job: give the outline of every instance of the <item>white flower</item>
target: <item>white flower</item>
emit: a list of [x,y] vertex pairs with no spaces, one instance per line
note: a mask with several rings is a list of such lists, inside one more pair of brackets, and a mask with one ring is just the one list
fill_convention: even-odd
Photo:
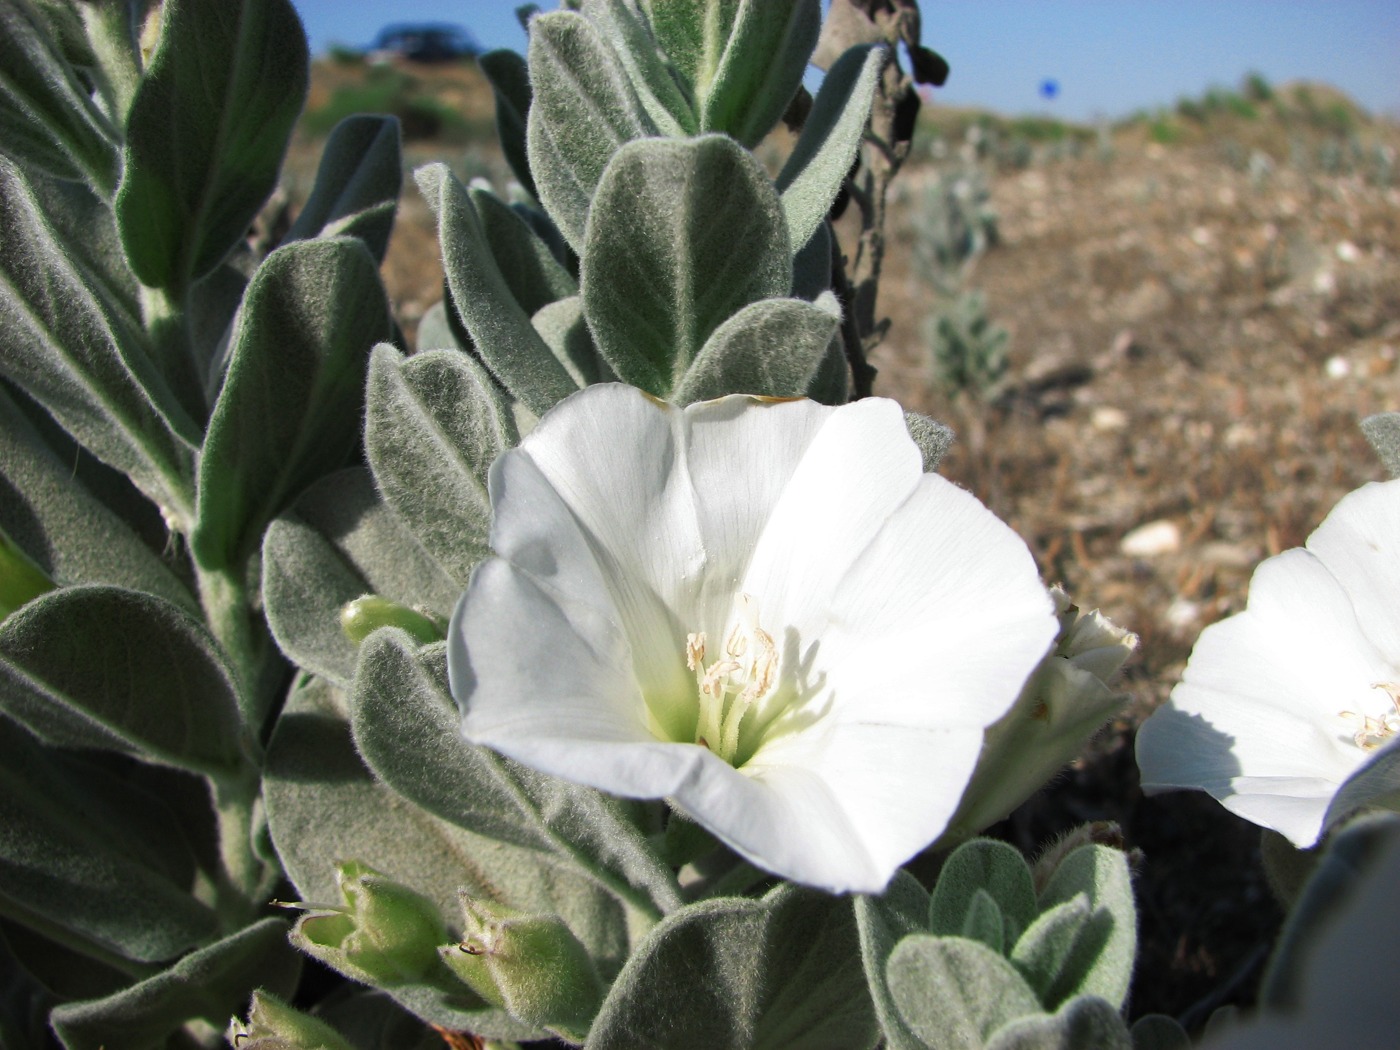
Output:
[[1024,543],[968,493],[923,469],[896,403],[876,398],[841,407],[734,396],[681,409],[662,405],[630,387],[600,384],[573,395],[545,416],[520,447],[501,456],[490,473],[495,557],[477,567],[449,630],[449,675],[467,738],[541,771],[624,796],[667,799],[756,866],[831,891],[879,892],[898,866],[938,836],[959,803],[981,749],[983,730],[1007,711],[1056,635],[1052,605]]
[[[1241,817],[1284,834],[1298,847],[1311,847],[1339,812],[1328,812],[1343,785],[1392,755],[1382,752],[1400,725],[1400,481],[1368,484],[1344,497],[1302,547],[1263,561],[1252,578],[1247,610],[1205,629],[1169,702],[1147,720],[1139,732],[1136,752],[1147,792],[1184,788],[1204,789]],[[1366,801],[1364,790],[1347,794],[1348,805]]]

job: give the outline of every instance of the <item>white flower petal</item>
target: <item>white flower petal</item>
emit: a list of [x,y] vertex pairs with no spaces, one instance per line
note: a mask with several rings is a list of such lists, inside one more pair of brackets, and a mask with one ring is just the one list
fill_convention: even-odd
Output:
[[1396,545],[1400,542],[1400,480],[1367,484],[1344,497],[1307,541],[1307,549],[1316,555],[1347,592],[1365,635],[1392,660],[1393,673],[1400,673],[1400,566]]

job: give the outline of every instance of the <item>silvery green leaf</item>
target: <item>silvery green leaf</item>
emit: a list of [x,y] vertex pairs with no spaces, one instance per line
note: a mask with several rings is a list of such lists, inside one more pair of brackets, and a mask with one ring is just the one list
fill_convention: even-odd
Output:
[[1331,829],[1342,823],[1345,819],[1370,806],[1387,806],[1396,809],[1396,801],[1400,799],[1400,747],[1385,747],[1377,750],[1341,784],[1329,804],[1323,824],[1324,829]]
[[155,594],[195,613],[199,607],[192,594],[157,554],[114,512],[76,477],[72,459],[61,460],[35,430],[16,403],[0,389],[0,527],[51,579],[60,584],[109,583]]
[[[357,753],[346,717],[345,696],[323,680],[303,676],[292,690],[269,745],[263,790],[272,837],[286,872],[304,901],[338,902],[337,864],[356,859],[435,902],[449,925],[459,925],[458,890],[497,899],[524,910],[564,913],[584,909],[575,886],[540,865],[521,864],[520,851],[471,834],[435,817],[375,780]],[[389,990],[397,1002],[430,1023],[500,1039],[530,1039],[544,1036],[484,1003],[463,984],[459,995],[427,986],[405,985]],[[605,913],[596,924],[617,930],[622,920],[615,911]]]
[[733,393],[746,393],[777,397],[802,397],[807,393],[825,358],[840,321],[839,306],[830,292],[815,304],[798,299],[765,299],[740,309],[712,333],[670,395],[677,405],[710,399]]
[[783,884],[759,899],[715,898],[690,905],[664,918],[636,948],[613,985],[589,1032],[589,1050],[627,1050],[644,1045],[672,1050],[772,1050],[801,1047],[805,1050],[857,1050],[875,1045],[878,1033],[862,973],[849,963],[858,950],[852,907],[847,899]]
[[217,266],[239,242],[275,185],[290,133],[306,97],[309,58],[304,30],[290,0],[164,0],[160,42],[142,78],[128,116],[122,180],[115,199],[118,224],[131,268],[145,285],[181,291]]
[[528,116],[527,141],[529,164],[542,203],[576,251],[582,248],[592,195],[614,153],[627,142],[659,133],[636,93],[619,58],[594,25],[579,13],[563,10],[538,16],[531,21],[528,55],[533,97]]
[[804,245],[825,219],[846,177],[864,133],[881,71],[888,57],[885,49],[865,47],[852,48],[838,59],[824,79],[796,145],[777,178],[792,244]]
[[415,172],[420,189],[437,216],[444,265],[454,307],[482,360],[506,389],[538,415],[579,387],[532,326],[528,315],[514,296],[495,259],[480,218],[466,190],[443,164],[432,164]]
[[102,193],[109,195],[115,183],[117,170],[116,129],[97,107],[51,35],[41,12],[28,0],[9,0],[0,7],[0,124],[0,151],[22,164],[31,165],[63,179],[88,179]]
[[233,775],[245,759],[237,693],[229,666],[203,623],[169,602],[149,594],[104,584],[62,588],[34,599],[0,623],[0,704],[6,713],[50,743],[60,746],[107,748],[214,777]]
[[1360,425],[1363,433],[1380,458],[1383,465],[1392,478],[1400,477],[1400,413],[1390,412],[1376,414],[1363,419]]
[[403,180],[399,126],[396,118],[361,114],[343,119],[332,131],[324,147],[312,193],[282,243],[321,236],[353,236],[363,240],[378,263],[382,263],[391,231]]
[[230,261],[220,265],[193,286],[188,298],[191,344],[205,405],[211,405],[216,401],[225,376],[231,350],[233,326],[249,282],[241,267]]
[[1092,910],[1086,895],[1080,895],[1045,909],[1038,915],[1015,944],[1010,956],[1011,962],[1048,1008],[1053,1008],[1061,1000],[1053,994],[1057,985],[1073,978],[1076,967],[1084,965],[1074,957],[1083,943],[1101,941],[1105,932],[1102,918],[1094,923]]
[[341,1032],[354,1034],[354,1045],[360,1050],[442,1050],[442,1036],[423,1025],[421,1021],[403,1009],[383,992],[363,990],[358,992],[329,999],[318,1005],[314,1016],[325,1021]]
[[473,187],[469,193],[494,260],[514,299],[527,314],[532,314],[550,303],[577,294],[577,282],[558,260],[550,248],[512,207],[487,190]]
[[447,314],[448,305],[446,300],[441,300],[429,307],[420,320],[416,335],[416,352],[421,353],[429,350],[442,349],[464,350],[453,330]]
[[1114,1006],[1102,999],[1090,996],[1081,996],[1070,1000],[1052,1015],[1019,1018],[1000,1028],[986,1044],[986,1050],[1127,1050],[1134,1050],[1134,1041],[1126,1024]]
[[523,57],[512,51],[502,49],[489,51],[477,58],[478,65],[490,83],[494,94],[497,136],[506,159],[515,177],[529,194],[539,198],[530,170],[526,144],[526,125],[532,97],[528,68]]
[[575,295],[543,306],[531,319],[532,325],[581,386],[599,382],[616,381],[616,377],[597,351],[584,314],[582,296]]
[[1039,999],[1005,958],[982,943],[953,936],[915,934],[901,940],[889,958],[887,976],[890,993],[904,1023],[927,1047],[981,1050],[993,1033],[1015,1019],[1042,1013]]
[[351,237],[295,242],[272,253],[253,276],[236,322],[228,374],[211,417],[200,462],[197,518],[191,538],[193,553],[206,569],[239,565],[256,549],[267,523],[312,481],[342,464],[354,443],[360,419],[365,372],[370,348],[391,333],[388,305],[375,262],[362,241]]
[[[131,982],[133,975],[109,964],[114,960],[103,961],[45,937],[22,925],[6,921],[0,925],[0,972],[27,975],[38,988],[32,990],[36,998],[65,1000],[103,997],[125,987]],[[13,1011],[16,1005],[15,983],[12,979],[6,1004],[0,1004],[0,1031],[4,1031],[5,1005]],[[17,1046],[44,1047],[45,1039],[39,1038]]]
[[45,406],[72,435],[100,459],[127,474],[152,499],[170,509],[188,509],[188,476],[199,427],[185,414],[147,356],[143,338],[121,310],[113,308],[83,264],[83,252],[70,250],[63,228],[55,228],[46,211],[49,198],[34,191],[35,183],[7,160],[0,158],[0,266],[0,372]]
[[686,81],[660,47],[645,16],[634,0],[583,0],[579,9],[604,35],[625,70],[641,104],[661,135],[669,137],[683,137],[698,134],[700,126]]
[[861,895],[855,898],[855,911],[858,927],[862,960],[872,1001],[888,1050],[923,1050],[924,1044],[904,1023],[889,991],[886,974],[887,961],[897,943],[905,936],[926,931],[929,894],[912,875],[901,869],[896,874],[884,893],[878,897]]
[[813,301],[832,287],[832,254],[833,240],[830,225],[827,221],[821,221],[805,244],[796,251],[793,259],[794,275],[792,297]]
[[619,802],[599,792],[536,773],[483,748],[469,744],[460,733],[460,714],[448,688],[445,647],[440,645],[419,651],[404,634],[383,630],[364,642],[349,699],[356,742],[367,763],[384,782],[434,815],[481,835],[538,851],[616,891],[620,898],[663,914],[680,906],[679,889],[672,873],[661,864]]
[[955,436],[951,428],[919,413],[905,411],[905,422],[911,437],[919,448],[923,458],[923,469],[925,473],[934,472],[954,440]]
[[1139,1018],[1131,1027],[1131,1042],[1132,1050],[1192,1050],[1192,1042],[1184,1028],[1172,1017],[1161,1014],[1149,1014]]
[[[1075,849],[1059,865],[1039,899],[1042,915],[1021,939],[1010,956],[1019,968],[1035,941],[1030,935],[1056,906],[1082,899],[1089,915],[1064,953],[1055,973],[1039,970],[1036,979],[1030,976],[1034,966],[1021,970],[1036,987],[1047,1009],[1054,1009],[1074,995],[1098,996],[1118,1008],[1126,999],[1136,950],[1136,914],[1128,865],[1123,852],[1106,846],[1088,845]],[[1052,977],[1044,981],[1042,974]]]
[[122,959],[156,962],[172,958],[215,933],[217,916],[189,893],[194,874],[193,856],[170,809],[133,783],[71,753],[47,747],[6,717],[0,720],[0,839],[0,913],[58,943],[128,970]]
[[967,917],[979,893],[988,894],[1006,920],[1004,939],[1008,946],[1015,943],[1037,915],[1037,900],[1032,874],[1025,860],[1015,848],[1006,843],[990,839],[975,839],[962,845],[950,855],[941,870],[930,900],[927,930],[936,935],[962,935],[966,927]]
[[258,987],[289,997],[295,989],[301,966],[300,957],[287,941],[287,923],[279,918],[266,918],[188,955],[164,971],[103,999],[63,1004],[54,1008],[50,1022],[67,1050],[144,1050],[167,1045],[166,1040],[188,1021],[202,1020],[218,1030],[226,1026],[229,1017],[244,1010],[250,988]]
[[[727,7],[733,11],[727,27],[721,26],[719,36],[728,35],[721,46],[707,34],[705,66],[696,78],[701,131],[726,133],[752,149],[778,122],[800,86],[820,34],[822,17],[820,0],[740,0],[736,5],[710,2],[706,8]],[[793,238],[799,244],[805,242],[806,235]]]
[[453,350],[426,351],[405,360],[387,345],[380,345],[371,356],[366,397],[365,447],[380,493],[437,562],[464,587],[472,567],[488,554],[491,507],[486,485],[487,473],[496,456],[519,441],[508,402],[489,375],[467,354]]
[[263,549],[262,594],[269,626],[281,650],[298,665],[343,686],[350,683],[358,649],[341,628],[341,611],[345,604],[370,592],[409,607],[421,607],[445,622],[463,587],[431,558],[401,520],[380,500],[368,471],[357,467],[331,474],[307,490],[288,513],[275,520],[267,531]]
[[585,312],[600,352],[621,380],[663,397],[672,394],[712,333],[740,309],[759,300],[787,295],[792,283],[791,257],[779,202],[767,174],[753,156],[728,137],[715,135],[684,141],[652,139],[627,144],[617,153],[598,186],[581,263],[581,284]]

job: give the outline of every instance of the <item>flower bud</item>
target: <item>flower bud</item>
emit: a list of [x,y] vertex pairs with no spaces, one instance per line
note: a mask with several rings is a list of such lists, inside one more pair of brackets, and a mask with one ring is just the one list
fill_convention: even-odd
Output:
[[553,915],[527,915],[491,902],[462,896],[465,923],[462,944],[441,948],[441,958],[456,975],[487,1001],[503,1006],[511,1015],[528,1024],[579,1034],[586,1032],[601,1003],[604,987],[585,947],[561,919]]
[[352,1044],[326,1022],[297,1010],[279,998],[263,990],[253,992],[247,1024],[234,1020],[229,1032],[229,1042],[240,1050],[353,1050]]
[[300,919],[291,933],[293,941],[304,950],[351,977],[383,988],[433,979],[439,967],[437,947],[450,940],[437,906],[425,897],[358,862],[348,862],[338,866],[338,881],[346,906],[336,909],[316,910]]
[[346,636],[357,645],[376,629],[389,626],[403,630],[422,646],[443,640],[445,636],[442,626],[423,613],[377,595],[369,594],[348,602],[341,610],[341,626]]
[[1083,615],[1061,588],[1050,589],[1060,626],[1054,647],[1030,677],[1013,707],[985,731],[981,756],[958,810],[939,844],[951,846],[1004,818],[1076,756],[1093,733],[1121,707],[1128,697],[1109,686],[1138,644],[1137,636],[1114,625],[1096,610]]

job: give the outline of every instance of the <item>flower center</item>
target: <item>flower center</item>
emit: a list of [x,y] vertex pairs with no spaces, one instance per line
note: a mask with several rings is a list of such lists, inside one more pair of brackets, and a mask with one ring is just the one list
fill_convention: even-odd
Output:
[[1376,750],[1390,741],[1400,730],[1400,684],[1388,682],[1376,683],[1372,687],[1385,691],[1391,701],[1392,709],[1379,717],[1348,711],[1340,712],[1340,716],[1354,722],[1359,722],[1360,726],[1353,735],[1353,740],[1357,747],[1367,752]]
[[695,741],[732,764],[739,750],[740,730],[745,716],[753,706],[773,692],[777,677],[778,653],[771,635],[759,626],[756,600],[749,594],[740,594],[736,600],[735,623],[719,652],[706,664],[707,640],[704,632],[688,633],[686,645],[687,666],[696,676],[699,706]]

